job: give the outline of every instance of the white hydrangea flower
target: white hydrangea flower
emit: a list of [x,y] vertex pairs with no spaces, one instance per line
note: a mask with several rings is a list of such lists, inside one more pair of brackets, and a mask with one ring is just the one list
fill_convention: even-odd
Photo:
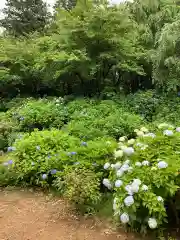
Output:
[[104,164],[104,169],[106,170],[112,165],[108,162]]
[[109,191],[112,187],[112,185],[110,181],[108,180],[110,179],[103,179],[103,185],[109,189]]
[[132,183],[131,188],[132,193],[138,193],[139,191],[139,185],[134,183]]
[[142,190],[144,191],[148,191],[148,186],[146,185],[142,185]]
[[140,185],[142,184],[140,183],[142,183],[140,179],[134,179],[133,182],[133,184]]
[[118,207],[117,204],[118,199],[116,198],[114,198],[113,203],[113,210],[115,211],[117,208]]
[[123,172],[128,171],[130,166],[127,164],[123,164],[121,168],[119,169]]
[[164,130],[163,134],[167,136],[172,136],[173,135],[173,131],[171,130]]
[[127,213],[123,213],[120,217],[121,222],[124,224],[128,223],[129,221],[129,215]]
[[136,133],[140,130],[137,129],[135,129],[134,132]]
[[135,143],[135,139],[131,139],[130,140],[129,139],[127,143],[129,144],[127,145],[133,145]]
[[142,166],[142,163],[141,162],[137,162],[136,161],[135,166],[140,167]]
[[128,172],[131,173],[133,172],[133,167],[129,167]]
[[125,198],[124,201],[125,205],[128,207],[134,204],[134,200],[133,196],[129,196]]
[[144,134],[144,132],[143,131],[140,131],[136,132],[136,133],[138,137],[142,137]]
[[163,124],[159,124],[158,127],[160,129],[167,128],[169,125],[166,123],[161,123]]
[[123,155],[123,151],[121,150],[116,151],[114,152],[115,160],[117,158],[121,158]]
[[143,136],[145,137],[150,137],[155,138],[157,136],[153,133],[148,133]]
[[160,161],[157,165],[159,169],[163,169],[168,167],[168,164],[164,161]]
[[145,160],[147,161],[143,161],[142,164],[144,166],[149,166],[150,165],[149,161]]
[[143,127],[139,130],[145,133],[149,132],[148,131],[148,129],[144,127]]
[[164,201],[162,197],[160,196],[158,196],[157,199],[159,202],[163,202]]
[[149,227],[152,229],[153,229],[157,228],[157,222],[155,218],[149,218],[148,223]]
[[118,162],[114,164],[114,168],[118,170],[119,169],[121,169],[119,168],[123,165],[119,162]]
[[180,132],[180,127],[177,127],[176,130],[178,132]]
[[134,152],[134,148],[130,147],[126,147],[128,148],[123,149],[123,151],[127,156],[131,156]]
[[157,167],[152,167],[151,169],[152,171],[156,171],[157,169]]
[[111,164],[111,168],[114,169],[115,168],[115,164]]
[[132,186],[131,185],[127,185],[125,188],[125,189],[129,195],[133,195]]
[[126,145],[122,145],[120,148],[122,149],[120,150],[123,150],[127,148],[127,146]]
[[144,150],[149,146],[145,144],[139,149]]
[[115,183],[115,187],[117,187],[117,188],[122,186],[123,184],[124,183],[120,180],[116,180]]
[[137,145],[136,146],[140,147],[144,146],[144,144],[139,142],[135,144]]
[[124,136],[122,137],[120,137],[119,140],[120,142],[124,142],[126,139],[126,137]]
[[121,169],[119,169],[116,174],[118,176],[116,177],[121,177],[124,173]]
[[126,164],[130,164],[130,160],[128,159],[123,163]]

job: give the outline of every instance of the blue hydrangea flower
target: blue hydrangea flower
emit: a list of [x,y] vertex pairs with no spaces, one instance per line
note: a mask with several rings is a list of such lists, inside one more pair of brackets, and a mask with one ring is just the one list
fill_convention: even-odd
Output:
[[78,153],[76,152],[71,152],[71,155],[76,155]]
[[129,221],[129,215],[127,213],[123,213],[120,217],[121,222],[124,224],[128,223]]
[[110,181],[108,180],[110,179],[103,179],[103,185],[109,189],[109,191],[112,187],[112,185]]
[[115,187],[117,187],[117,188],[122,186],[123,184],[124,183],[120,180],[116,180],[115,183]]
[[57,170],[56,169],[52,169],[50,172],[52,175],[57,173]]
[[104,169],[107,170],[111,165],[111,164],[107,162],[107,163],[104,164]]
[[167,136],[172,136],[173,135],[173,131],[171,130],[164,130],[163,134]]
[[36,146],[36,150],[40,150],[42,148],[40,146]]
[[123,164],[121,168],[119,169],[124,172],[129,170],[130,166],[127,164]]
[[48,158],[51,158],[51,155],[48,155]]
[[24,120],[24,117],[20,117],[19,120],[22,121]]
[[133,196],[129,196],[125,198],[124,201],[125,205],[128,207],[134,204],[134,200]]
[[82,142],[81,145],[83,146],[87,146],[87,142]]
[[11,146],[9,147],[8,147],[7,151],[9,152],[17,150],[16,149],[16,148]]
[[13,163],[13,160],[9,160],[8,163],[10,165],[14,164]]
[[157,164],[159,169],[163,169],[168,167],[168,165],[165,161],[161,161]]
[[74,165],[79,165],[81,163],[79,162],[75,162]]
[[134,152],[134,148],[130,147],[126,147],[128,148],[123,149],[123,151],[127,156],[131,156]]
[[42,174],[42,178],[43,180],[47,179],[47,174]]

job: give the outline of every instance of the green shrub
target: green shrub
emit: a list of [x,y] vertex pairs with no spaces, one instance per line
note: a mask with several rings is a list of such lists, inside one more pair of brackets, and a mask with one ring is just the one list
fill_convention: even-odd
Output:
[[20,132],[21,131],[31,131],[36,128],[41,130],[45,128],[50,128],[52,127],[61,128],[67,120],[67,113],[63,103],[59,102],[60,100],[49,101],[46,99],[40,99],[38,100],[30,100],[26,102],[18,108],[13,108],[9,113],[19,127]]
[[16,172],[13,168],[11,164],[11,161],[3,163],[0,164],[0,187],[6,187],[12,185],[10,186],[14,186],[18,184],[18,176]]
[[90,105],[89,107],[87,106],[79,111],[75,111],[71,116],[73,120],[69,122],[67,128],[70,133],[76,136],[80,137],[84,139],[91,139],[95,138],[99,136],[110,136],[116,138],[122,135],[126,134],[132,136],[134,128],[138,128],[141,124],[142,120],[139,116],[129,112],[127,112],[117,104],[112,101],[101,101],[100,103],[96,103],[94,106]]
[[63,193],[65,197],[73,203],[80,210],[84,212],[88,212],[89,213],[93,211],[96,205],[97,205],[101,198],[100,187],[100,176],[93,171],[93,170],[85,168],[86,167],[79,168],[81,167],[77,167],[71,170],[68,168],[63,176],[63,180],[60,176],[55,180],[54,185],[58,190],[62,191],[62,186],[64,190],[64,192]]
[[0,113],[0,150],[5,150],[8,146],[8,139],[10,135],[13,131],[14,125],[13,127],[13,123],[9,120],[11,119],[8,119],[5,113]]
[[152,121],[153,117],[155,116],[157,111],[157,107],[159,106],[161,98],[158,94],[155,93],[155,91],[149,90],[147,91],[141,91],[134,94],[129,95],[127,98],[127,103],[134,112],[141,115],[145,119],[149,121]]
[[179,117],[180,113],[180,98],[178,97],[172,97],[170,98],[163,98],[163,99],[162,103],[158,106],[157,111],[157,113],[154,119],[157,122],[168,122],[172,124],[179,125],[180,123]]
[[51,184],[57,172],[63,172],[66,167],[70,167],[78,165],[83,166],[90,169],[93,165],[97,172],[109,157],[111,158],[113,152],[116,147],[116,143],[113,139],[107,138],[103,138],[92,141],[87,142],[83,142],[79,139],[64,132],[57,130],[45,131],[35,131],[30,134],[26,134],[20,139],[16,139],[15,143],[13,147],[16,149],[12,154],[13,159],[15,159],[15,165],[16,169],[19,173],[19,177],[25,182],[32,184],[43,185]]
[[[163,223],[167,221],[167,213],[166,208],[170,209],[177,193],[179,188],[180,180],[179,170],[180,168],[180,128],[171,130],[172,126],[161,124],[159,129],[156,133],[156,135],[152,133],[144,133],[148,131],[144,128],[137,132],[138,138],[122,143],[125,139],[121,137],[119,144],[119,150],[115,152],[116,160],[116,165],[105,164],[105,168],[110,170],[109,179],[104,179],[103,181],[104,185],[110,189],[114,189],[114,202],[113,207],[115,211],[115,215],[124,223],[127,223],[136,229],[141,227],[141,231],[144,231],[148,224],[151,229],[160,227]],[[174,209],[176,209],[177,205],[171,209],[171,214],[174,213]]]

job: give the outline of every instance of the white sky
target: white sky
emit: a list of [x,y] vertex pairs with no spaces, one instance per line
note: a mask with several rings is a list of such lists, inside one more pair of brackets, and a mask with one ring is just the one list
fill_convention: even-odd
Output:
[[[6,0],[0,0],[0,18],[2,15],[1,10],[4,8]],[[53,6],[56,1],[57,0],[43,0],[49,4],[47,5]],[[124,1],[125,0],[109,0],[110,2],[114,4],[117,3]]]

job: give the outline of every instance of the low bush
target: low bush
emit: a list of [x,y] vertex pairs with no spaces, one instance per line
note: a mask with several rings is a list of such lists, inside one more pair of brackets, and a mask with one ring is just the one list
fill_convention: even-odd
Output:
[[29,134],[25,134],[21,139],[16,139],[13,149],[12,156],[15,161],[15,167],[17,172],[19,172],[19,178],[24,182],[30,184],[43,185],[41,186],[51,185],[57,173],[63,173],[66,167],[73,168],[71,167],[77,165],[82,166],[88,168],[93,168],[98,172],[106,160],[111,157],[113,152],[116,147],[116,143],[113,139],[109,138],[103,138],[97,139],[93,141],[83,142],[78,137],[71,136],[67,133],[57,130],[45,130],[43,131],[36,131]]
[[140,91],[134,94],[130,94],[127,98],[126,101],[127,103],[134,112],[140,115],[145,119],[149,121],[152,121],[157,112],[157,109],[159,105],[161,102],[161,96],[155,93],[157,92],[150,90],[147,91]]
[[13,131],[14,130],[14,126],[12,122],[7,117],[5,113],[0,113],[0,149],[1,151],[6,149],[8,146],[8,141],[9,137]]
[[65,108],[63,103],[58,99],[51,101],[50,101],[46,99],[32,100],[34,99],[30,100],[24,103],[24,104],[17,108],[12,108],[8,113],[10,117],[14,120],[17,126],[19,126],[19,131],[31,131],[36,128],[41,130],[45,128],[49,128],[53,127],[60,128],[66,123],[67,119],[67,112]]
[[[175,201],[175,197],[178,192],[180,181],[179,168],[180,170],[180,128],[173,129],[173,127],[166,124],[161,124],[156,134],[148,132],[146,128],[136,131],[138,138],[125,141],[125,137],[120,138],[119,147],[115,153],[116,162],[114,165],[107,162],[103,167],[109,171],[109,178],[104,179],[103,183],[106,187],[114,192],[114,200],[113,207],[116,217],[121,220],[122,223],[127,224],[134,228],[139,228],[143,231],[145,231],[148,225],[151,230],[159,227],[168,220],[168,212],[172,205]],[[171,214],[177,211],[176,205],[170,210]],[[177,220],[178,213],[176,213],[173,218]]]
[[91,139],[95,138],[99,136],[109,136],[117,138],[122,135],[126,134],[132,137],[134,128],[138,128],[142,123],[142,119],[137,115],[126,111],[117,104],[112,101],[100,101],[102,102],[95,104],[97,105],[87,107],[87,106],[79,111],[76,111],[71,115],[72,121],[70,121],[67,127],[68,131],[72,134],[78,137],[85,139]]
[[88,213],[93,212],[95,207],[100,201],[101,197],[100,188],[100,180],[102,176],[101,175],[103,174],[98,174],[93,171],[92,169],[88,169],[84,167],[80,167],[76,166],[76,167],[71,169],[71,171],[68,167],[65,171],[65,174],[63,174],[63,177],[56,177],[58,178],[54,181],[54,185],[58,190],[59,191],[63,191],[63,195],[75,205],[77,209],[81,210],[81,212]]

